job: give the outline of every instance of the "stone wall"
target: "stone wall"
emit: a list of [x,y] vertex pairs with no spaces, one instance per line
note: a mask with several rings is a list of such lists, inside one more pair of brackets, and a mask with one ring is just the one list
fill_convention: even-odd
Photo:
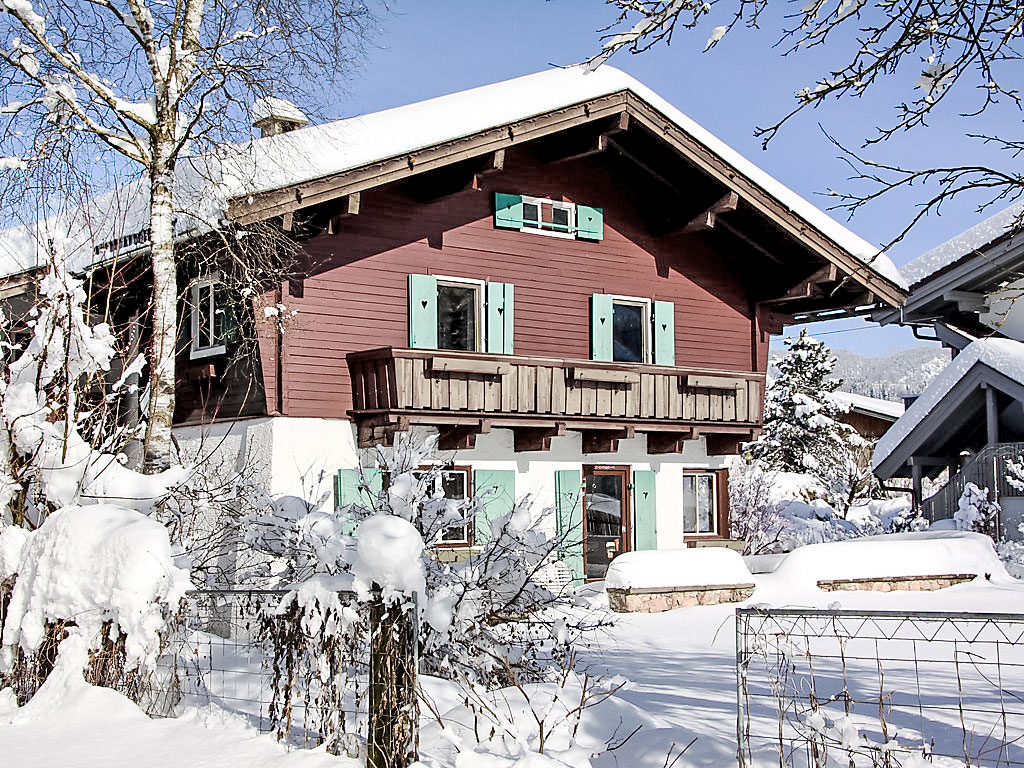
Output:
[[711,585],[687,587],[642,589],[607,589],[610,609],[620,613],[633,612],[652,613],[699,605],[712,605],[724,603],[740,602],[749,598],[754,593],[755,584],[741,584],[737,585]]
[[938,575],[891,577],[823,580],[817,582],[818,587],[825,591],[874,591],[879,592],[902,591],[935,591],[971,581],[976,578],[976,574],[946,574]]

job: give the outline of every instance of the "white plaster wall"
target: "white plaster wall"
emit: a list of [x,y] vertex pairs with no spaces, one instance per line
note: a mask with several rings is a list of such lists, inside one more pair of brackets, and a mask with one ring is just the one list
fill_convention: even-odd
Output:
[[[371,452],[357,450],[354,425],[347,420],[281,417],[237,421],[205,428],[185,427],[175,429],[183,453],[242,469],[247,462],[256,467],[265,486],[274,498],[289,494],[313,501],[333,492],[333,477],[338,470],[372,462]],[[728,466],[729,456],[707,456],[704,439],[687,441],[683,454],[648,455],[645,436],[620,441],[617,453],[584,454],[581,433],[569,431],[565,437],[553,438],[550,452],[514,453],[512,430],[499,429],[478,436],[475,449],[442,453],[442,458],[477,469],[499,469],[516,471],[516,496],[532,495],[541,528],[554,531],[555,472],[561,470],[581,470],[584,464],[606,464],[629,465],[634,470],[656,471],[658,548],[672,549],[683,547],[682,494],[683,469],[716,469]]]

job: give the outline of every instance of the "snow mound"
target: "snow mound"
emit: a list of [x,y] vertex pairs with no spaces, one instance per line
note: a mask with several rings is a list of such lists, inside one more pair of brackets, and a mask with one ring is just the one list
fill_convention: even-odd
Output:
[[801,582],[826,580],[924,576],[955,574],[989,575],[997,579],[1010,579],[994,550],[991,539],[981,534],[949,531],[926,531],[917,533],[891,534],[809,545],[790,552],[776,570],[774,575],[788,580]]
[[175,567],[166,528],[136,511],[112,505],[68,506],[54,513],[25,540],[16,569],[17,578],[2,633],[4,652],[0,664],[6,665],[12,647],[18,646],[31,653],[41,645],[48,621],[74,618],[80,634],[89,642],[97,642],[105,622],[110,621],[115,631],[125,635],[127,664],[153,667],[159,650],[159,633],[164,625],[163,610],[168,606],[176,606],[190,585],[187,572]]
[[625,553],[615,558],[609,566],[605,581],[606,588],[617,589],[634,589],[688,587],[714,585],[751,584],[754,580],[742,557],[735,551],[722,547],[688,548],[677,550],[648,550]]
[[386,599],[398,593],[409,595],[424,592],[425,580],[421,559],[424,545],[421,535],[410,522],[395,515],[379,514],[370,517],[361,523],[357,533],[357,556],[352,568],[355,587],[361,598],[368,595],[372,585],[376,584],[381,588]]

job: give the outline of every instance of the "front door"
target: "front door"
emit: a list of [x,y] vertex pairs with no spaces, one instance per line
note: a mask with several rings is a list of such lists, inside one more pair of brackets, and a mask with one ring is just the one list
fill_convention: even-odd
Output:
[[616,555],[630,549],[629,467],[590,466],[584,469],[584,563],[586,580],[604,579],[609,564]]

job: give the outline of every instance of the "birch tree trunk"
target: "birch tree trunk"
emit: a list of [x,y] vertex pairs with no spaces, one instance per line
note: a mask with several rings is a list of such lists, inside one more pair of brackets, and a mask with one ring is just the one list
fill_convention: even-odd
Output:
[[153,285],[152,302],[152,341],[149,353],[150,384],[149,389],[149,415],[146,429],[144,471],[151,473],[162,471],[173,463],[172,424],[175,395],[175,356],[177,329],[177,275],[174,248],[173,195],[173,161],[169,156],[174,140],[162,138],[154,142],[151,178],[150,235]]

